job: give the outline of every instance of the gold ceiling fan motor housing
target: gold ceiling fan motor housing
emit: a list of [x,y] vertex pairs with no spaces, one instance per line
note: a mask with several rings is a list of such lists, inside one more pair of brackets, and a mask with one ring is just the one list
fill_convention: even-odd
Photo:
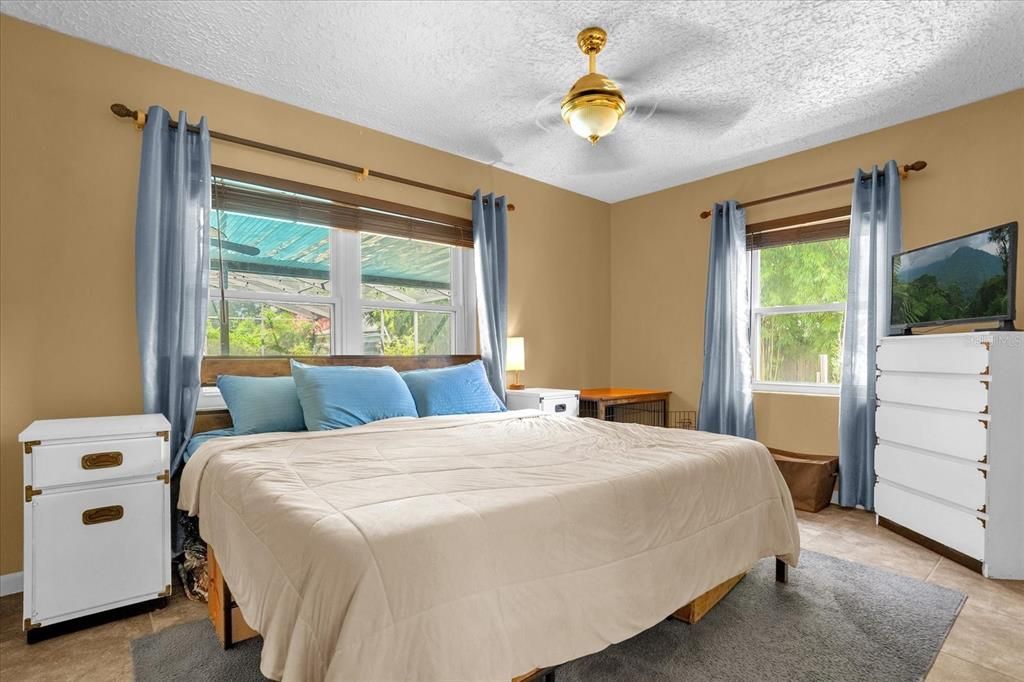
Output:
[[626,111],[626,100],[616,83],[604,75],[596,72],[596,58],[607,42],[607,33],[599,27],[589,27],[580,32],[577,37],[577,43],[581,50],[589,59],[589,72],[578,80],[563,99],[561,105],[561,116],[577,135],[587,139],[594,145],[601,138],[610,134]]

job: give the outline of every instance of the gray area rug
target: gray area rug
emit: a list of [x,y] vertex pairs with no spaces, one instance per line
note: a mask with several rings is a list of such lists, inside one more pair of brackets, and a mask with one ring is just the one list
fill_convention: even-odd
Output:
[[[789,585],[774,582],[774,559],[762,560],[746,578],[696,626],[670,619],[622,643],[556,668],[556,682],[607,682],[629,680],[660,682],[687,680],[883,680],[887,682],[924,679],[966,598],[959,592],[818,553],[804,551],[799,569],[791,569]],[[221,650],[208,620],[203,620],[176,626],[131,642],[135,675],[139,682],[174,680],[242,681],[266,679],[258,672],[261,639],[246,641],[227,652]]]

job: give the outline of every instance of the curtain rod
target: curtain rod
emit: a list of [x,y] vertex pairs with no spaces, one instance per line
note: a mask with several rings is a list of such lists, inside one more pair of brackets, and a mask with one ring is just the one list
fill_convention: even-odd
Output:
[[[372,177],[469,200],[473,200],[473,195],[366,168],[265,143],[216,131],[209,130],[210,138],[230,143],[240,145],[348,171],[356,174],[357,181],[361,181],[367,177]],[[146,112],[129,109],[126,105],[115,103],[110,106],[111,112],[119,118],[132,118],[140,131],[146,122]],[[198,126],[186,124],[189,132],[198,132]],[[179,123],[171,118],[168,125],[173,129],[178,127]],[[515,206],[509,202],[507,209],[514,212]]]
[[[824,190],[839,187],[853,183],[853,177],[786,193],[740,203],[740,207],[748,207]],[[910,171],[923,171],[927,166],[927,162],[923,161],[916,161],[912,163],[903,165],[900,171],[901,177],[906,178]],[[712,213],[709,209],[700,213],[700,217],[703,219],[710,217]]]

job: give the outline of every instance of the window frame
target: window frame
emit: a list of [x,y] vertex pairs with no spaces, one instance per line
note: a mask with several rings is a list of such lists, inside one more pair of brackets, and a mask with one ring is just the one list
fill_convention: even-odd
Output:
[[[823,384],[807,382],[784,382],[762,381],[758,379],[760,363],[760,341],[761,321],[766,317],[784,314],[803,313],[840,312],[844,313],[844,326],[847,302],[820,304],[769,306],[760,306],[760,247],[747,250],[749,281],[749,326],[752,391],[759,393],[779,393],[839,396],[841,384]],[[768,245],[764,248],[774,248]]]
[[[427,242],[452,249],[451,295],[449,304],[395,302],[362,298],[361,249],[361,231],[324,225],[314,225],[329,230],[330,265],[329,272],[330,295],[324,296],[270,292],[256,292],[226,288],[221,293],[220,286],[209,285],[207,300],[213,302],[247,301],[270,303],[300,303],[330,307],[331,312],[330,353],[334,355],[364,355],[362,318],[363,308],[383,308],[418,311],[443,312],[452,314],[452,322],[450,354],[477,354],[477,334],[475,266],[472,248],[437,242]],[[265,182],[262,186],[285,191],[294,191]],[[212,283],[215,272],[208,261],[209,275]],[[222,209],[212,206],[215,215]],[[404,238],[385,234],[384,236],[399,239]],[[204,348],[204,356],[213,354]]]

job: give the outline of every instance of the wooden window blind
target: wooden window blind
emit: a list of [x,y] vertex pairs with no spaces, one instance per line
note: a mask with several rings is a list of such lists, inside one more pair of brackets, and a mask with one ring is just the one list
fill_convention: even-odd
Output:
[[747,250],[835,239],[849,236],[851,206],[845,206],[797,215],[747,225]]
[[473,247],[472,224],[470,220],[321,187],[215,166],[213,193],[214,209],[357,231],[364,231],[398,237],[409,238],[461,247]]

